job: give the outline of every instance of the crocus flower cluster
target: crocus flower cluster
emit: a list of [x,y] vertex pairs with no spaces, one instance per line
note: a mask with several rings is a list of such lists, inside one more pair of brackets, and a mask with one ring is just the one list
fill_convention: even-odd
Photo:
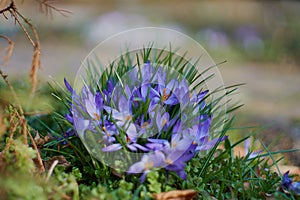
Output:
[[124,151],[133,153],[142,154],[139,161],[132,164],[127,170],[128,174],[142,173],[141,182],[152,169],[161,168],[174,172],[183,179],[187,178],[184,170],[186,163],[200,151],[207,150],[213,147],[216,143],[225,138],[218,138],[210,140],[211,115],[206,107],[204,98],[209,91],[194,92],[190,90],[188,82],[185,78],[161,66],[155,66],[148,62],[139,67],[134,67],[122,77],[112,75],[105,86],[96,89],[86,84],[77,95],[66,79],[65,81],[66,88],[71,92],[73,99],[70,112],[66,117],[69,122],[73,124],[81,139],[84,139],[85,130],[100,135],[97,143],[102,151],[107,153],[112,152]]

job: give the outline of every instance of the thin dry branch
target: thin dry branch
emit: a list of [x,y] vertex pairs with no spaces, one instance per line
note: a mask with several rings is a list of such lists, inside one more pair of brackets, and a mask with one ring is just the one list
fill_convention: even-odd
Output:
[[12,40],[10,40],[7,36],[1,35],[0,34],[0,38],[2,38],[6,40],[8,44],[8,47],[4,48],[4,50],[5,52],[6,50],[5,55],[3,59],[3,63],[1,64],[6,64],[8,63],[10,59],[14,48],[14,44]]
[[[15,7],[15,5],[13,1],[11,1],[10,5],[9,5],[3,9],[1,11],[0,9],[0,14],[3,14],[11,9],[14,9]],[[1,7],[3,3],[4,6],[6,3],[6,1],[1,2],[2,4],[1,3]]]
[[6,84],[9,88],[12,93],[13,97],[15,100],[20,113],[20,115],[24,115],[24,112],[21,106],[20,100],[19,99],[13,87],[9,81],[7,77],[9,77],[5,74],[4,74],[2,70],[0,68],[0,76],[2,77]]
[[27,128],[27,120],[26,123],[26,129],[28,136],[29,134],[30,140],[34,149],[36,150],[37,154],[37,161],[39,166],[38,170],[39,168],[39,172],[45,172],[45,168],[43,163],[42,158],[40,154],[39,150],[34,139],[30,133],[29,132]]
[[7,152],[11,146],[11,145],[13,141],[13,137],[16,130],[19,125],[19,123],[18,122],[14,122],[14,119],[15,121],[17,114],[17,112],[14,108],[14,111],[11,115],[10,113],[9,120],[9,126],[10,124],[9,133],[9,138],[4,149],[3,149],[2,153],[5,154],[6,150]]
[[[13,18],[14,18],[16,22],[20,27],[23,31],[33,47],[34,47],[34,52],[32,60],[31,68],[30,73],[30,78],[32,86],[31,89],[31,94],[34,94],[37,86],[38,82],[37,76],[38,70],[41,66],[40,51],[41,53],[40,47],[40,43],[38,35],[36,30],[32,24],[17,10],[16,6],[12,6],[12,8],[8,10]],[[29,31],[20,20],[20,17],[24,23],[29,27]],[[14,4],[14,0],[10,1]],[[31,32],[33,36],[31,36],[29,32]]]
[[72,12],[66,9],[58,8],[53,5],[53,3],[58,2],[54,0],[36,0],[39,4],[40,8],[40,12],[44,13],[47,15],[45,16],[50,16],[52,19],[53,15],[53,12],[51,11],[55,11],[57,12],[63,16],[66,17],[71,14],[72,14]]
[[30,74],[30,79],[32,84],[31,91],[32,95],[34,93],[38,84],[37,73],[38,73],[38,69],[39,69],[41,65],[40,56],[40,49],[37,44],[37,46],[35,46],[32,62]]

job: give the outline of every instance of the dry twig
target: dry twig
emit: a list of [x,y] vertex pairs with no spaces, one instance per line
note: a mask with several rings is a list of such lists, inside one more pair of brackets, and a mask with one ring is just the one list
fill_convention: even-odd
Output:
[[10,59],[13,51],[14,45],[13,41],[8,38],[7,36],[1,35],[0,34],[0,38],[2,38],[6,40],[8,44],[8,47],[4,48],[3,51],[5,51],[5,56],[3,60],[3,61],[2,65],[3,64],[9,63],[8,62]]
[[49,17],[53,18],[53,12],[51,11],[55,11],[57,12],[63,16],[66,17],[70,14],[72,14],[72,12],[66,9],[58,8],[52,4],[56,2],[55,0],[36,0],[39,4],[40,8],[40,12],[47,14],[45,15],[47,16],[51,16]]

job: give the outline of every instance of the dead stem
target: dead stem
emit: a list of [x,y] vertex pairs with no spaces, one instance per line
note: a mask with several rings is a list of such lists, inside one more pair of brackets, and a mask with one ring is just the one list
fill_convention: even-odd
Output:
[[0,38],[1,38],[5,39],[8,43],[8,47],[3,50],[6,51],[6,54],[3,60],[4,60],[3,64],[4,64],[8,63],[10,59],[14,48],[14,44],[12,40],[10,40],[7,36],[1,35],[0,34]]
[[31,142],[33,147],[37,154],[37,159],[39,167],[39,172],[44,172],[45,170],[41,156],[38,148],[34,139],[28,129],[27,122],[27,121],[24,116],[25,115],[19,115],[19,113],[17,113],[17,116],[20,122],[21,122],[22,128],[22,134],[25,141],[26,139],[26,144],[27,142],[27,136],[29,136]]
[[45,15],[47,16],[51,16],[49,17],[53,18],[53,14],[52,12],[53,10],[57,12],[63,16],[66,17],[70,14],[72,14],[72,12],[68,10],[64,9],[58,8],[51,4],[55,1],[51,0],[36,0],[39,4],[40,8],[40,12],[47,14]]
[[14,113],[12,114],[10,114],[9,119],[10,128],[9,129],[9,138],[7,142],[5,147],[2,152],[4,156],[5,154],[5,152],[8,151],[13,141],[13,137],[16,130],[19,125],[19,123],[17,122],[12,121],[16,119],[16,115],[17,115],[16,111],[14,108]]
[[10,83],[8,79],[6,73],[5,75],[1,69],[0,70],[0,76],[2,77],[6,84],[9,88],[12,93],[13,97],[15,100],[20,113],[20,115],[24,115],[24,112],[21,106],[20,100],[19,99],[13,87]]

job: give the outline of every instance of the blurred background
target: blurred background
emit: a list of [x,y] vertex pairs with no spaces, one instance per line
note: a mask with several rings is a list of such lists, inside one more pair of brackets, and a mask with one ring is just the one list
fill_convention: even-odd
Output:
[[[37,28],[41,41],[43,69],[39,71],[40,81],[48,82],[51,75],[56,80],[62,82],[64,76],[74,80],[76,71],[87,54],[100,42],[112,35],[128,29],[149,26],[164,27],[174,29],[188,35],[200,43],[205,48],[216,63],[226,60],[227,62],[219,67],[226,85],[241,83],[247,83],[239,88],[239,92],[234,98],[246,105],[237,112],[237,126],[264,125],[258,136],[267,144],[278,140],[274,149],[300,148],[300,2],[296,1],[204,1],[192,0],[188,1],[176,0],[169,1],[147,0],[120,0],[116,1],[94,0],[67,0],[57,1],[53,5],[58,8],[66,9],[73,12],[66,17],[54,11],[51,15],[42,14],[37,2],[27,0],[18,8]],[[1,16],[0,21],[0,34],[9,36],[15,43],[15,47],[10,63],[2,69],[11,77],[25,77],[29,73],[33,49],[21,31],[12,20],[7,20]],[[294,153],[287,155],[293,164],[300,166],[300,159],[299,154]],[[238,131],[238,134],[249,134],[252,130]],[[0,48],[5,47],[5,41],[0,40]]]

